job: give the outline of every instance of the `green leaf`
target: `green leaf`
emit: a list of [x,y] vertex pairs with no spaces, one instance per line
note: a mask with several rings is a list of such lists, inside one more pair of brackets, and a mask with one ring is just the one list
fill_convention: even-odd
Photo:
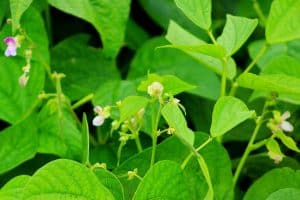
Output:
[[182,112],[178,106],[178,105],[171,103],[169,103],[165,105],[161,111],[162,114],[165,119],[170,127],[175,129],[175,133],[174,134],[186,143],[190,145],[191,146],[193,146],[194,142],[194,135],[193,131],[188,128],[186,120]]
[[91,93],[94,93],[96,89],[103,85],[107,81],[120,79],[119,73],[117,69],[112,60],[105,58],[102,51],[93,48],[88,45],[89,36],[85,35],[75,35],[63,41],[54,47],[51,53],[53,69],[60,72],[65,74],[67,76],[62,81],[62,85],[63,89],[68,97],[72,100],[76,100],[81,98]]
[[285,94],[298,95],[300,94],[300,79],[285,75],[284,74],[258,75],[250,73],[245,73],[240,76],[237,80],[238,84],[243,87],[267,92],[277,92]]
[[175,22],[172,19],[169,24],[167,33],[165,37],[171,43],[175,45],[202,45],[207,43],[194,35],[183,28]]
[[147,92],[147,89],[149,85],[156,81],[161,83],[163,86],[163,93],[168,93],[172,95],[175,95],[185,91],[187,91],[195,88],[196,87],[192,85],[187,83],[180,79],[175,76],[171,75],[160,76],[156,74],[148,74],[148,76],[147,80],[142,81],[138,87],[138,90],[141,91]]
[[[288,56],[298,59],[296,60],[300,60],[299,50],[300,48],[300,40],[296,40],[288,42],[271,45],[268,45],[266,51],[257,62],[257,64],[260,69],[264,69],[265,65],[266,66],[274,59],[281,56]],[[266,45],[264,40],[259,40],[251,43],[248,48],[251,58],[254,59],[257,55],[261,48]]]
[[81,129],[82,135],[82,163],[86,165],[88,165],[90,163],[89,160],[89,128],[86,114],[84,113],[83,112],[82,125]]
[[132,19],[128,19],[127,25],[126,28],[126,33],[125,37],[126,45],[130,48],[134,50],[136,50],[142,46],[144,42],[146,42],[149,38],[150,37],[148,32],[147,32],[141,27]]
[[21,175],[13,178],[3,186],[0,190],[0,199],[3,200],[18,200],[22,199],[22,196],[23,190],[30,178],[30,176],[26,175]]
[[111,57],[115,57],[118,53],[123,43],[130,4],[130,0],[124,0],[120,1],[116,0],[111,1],[95,0],[79,0],[75,1],[71,0],[63,0],[65,1],[57,0],[48,0],[49,4],[67,13],[75,16],[87,21],[93,25],[101,36],[101,38],[104,48],[104,55]]
[[20,20],[23,14],[28,8],[32,2],[32,0],[10,0],[10,7],[12,22],[12,29],[13,35],[20,27]]
[[258,19],[250,19],[243,17],[228,15],[226,15],[226,23],[222,33],[220,37],[217,38],[217,42],[226,49],[228,57],[232,55],[243,45],[253,32],[256,27],[258,23]]
[[194,0],[175,0],[176,5],[178,6],[189,19],[197,25],[205,30],[209,30],[211,26],[211,9],[212,5],[211,4],[211,0],[204,0],[200,1]]
[[[187,186],[185,178],[183,172],[180,167],[176,162],[165,160],[166,161],[161,161],[157,163],[148,171],[139,185],[133,199],[134,200],[162,199],[170,200],[173,199],[190,199],[190,195],[188,186]],[[175,188],[176,185],[176,190]]]
[[282,200],[286,199],[291,200],[296,200],[300,199],[300,189],[290,188],[283,188],[285,189],[281,189],[272,193],[273,194],[270,194],[266,200]]
[[136,85],[133,81],[123,80],[111,80],[113,81],[108,81],[102,84],[95,93],[95,95],[93,99],[93,104],[96,105],[113,105],[117,102],[121,100],[126,98],[128,96],[137,94],[136,89]]
[[267,42],[271,44],[283,42],[293,40],[300,38],[300,15],[299,11],[300,7],[300,1],[296,0],[275,0],[272,4],[270,11],[270,12],[266,26],[266,38]]
[[240,100],[234,97],[228,96],[226,97],[221,97],[217,102],[214,107],[212,117],[212,122],[210,130],[212,136],[215,137],[220,136],[224,134],[233,128],[247,119],[248,119],[254,116],[255,112],[253,111],[249,111],[249,110],[246,105]]
[[162,0],[158,1],[148,0],[137,0],[146,12],[153,20],[153,21],[165,30],[167,30],[169,25],[170,19],[174,21],[182,26],[187,30],[192,33],[202,38],[207,39],[208,39],[208,36],[206,32],[187,18],[183,12],[179,9],[178,8],[175,3],[174,0]]
[[224,48],[222,46],[210,44],[204,44],[202,45],[188,45],[190,46],[184,45],[168,45],[160,47],[161,48],[175,48],[179,49],[183,51],[190,52],[192,53],[193,52],[202,54],[220,59],[222,59],[226,56],[226,52]]
[[6,172],[24,162],[34,157],[36,153],[38,146],[37,130],[35,120],[34,122],[32,118],[28,118],[20,123],[12,126],[0,132],[0,158],[1,162],[0,169],[0,174]]
[[[171,21],[168,30],[166,37],[167,40],[172,44],[176,46],[177,45],[181,46],[192,45],[192,46],[205,45],[206,43],[191,34],[174,22]],[[196,52],[186,50],[183,51],[202,64],[209,69],[215,72],[220,75],[222,75],[223,69],[223,62],[219,59]],[[236,74],[236,66],[234,60],[231,58],[229,58],[227,64],[227,77],[230,79],[234,78]]]
[[[283,54],[278,56],[273,59],[266,65],[264,67],[262,70],[261,74],[265,75],[272,74],[280,74],[287,75],[291,77],[295,77],[296,79],[300,78],[300,61],[292,57]],[[289,94],[285,94],[284,91],[279,94],[278,99],[284,101],[296,104],[300,104],[300,97],[299,95]],[[251,100],[255,99],[255,98],[269,95],[264,92],[260,91],[256,91],[251,95]]]
[[26,185],[24,191],[23,199],[30,200],[36,200],[41,199],[46,200],[61,199],[76,200],[80,199],[99,200],[113,200],[114,198],[107,188],[106,188],[99,182],[97,178],[93,172],[84,166],[76,162],[71,160],[60,159],[51,162],[47,164],[41,168],[37,171],[35,173]]
[[298,148],[296,142],[293,140],[294,139],[286,135],[281,131],[277,132],[276,131],[276,135],[286,147],[296,152],[300,153],[300,149]]
[[100,168],[97,168],[93,171],[96,176],[97,176],[99,181],[108,189],[110,190],[110,191],[113,195],[115,199],[116,200],[124,200],[124,190],[122,185],[118,178],[112,173],[104,169]]
[[129,96],[122,100],[121,106],[119,107],[120,111],[120,118],[119,123],[121,123],[133,115],[139,112],[141,109],[146,107],[149,101],[147,98],[140,96]]
[[49,153],[61,156],[62,157],[70,158],[78,160],[82,160],[82,135],[74,117],[71,112],[69,102],[64,98],[60,101],[56,98],[50,99],[40,112],[38,116],[39,124],[38,122],[39,134],[39,141],[40,145],[38,151],[41,153]]
[[30,77],[26,86],[22,88],[19,84],[18,80],[22,73],[20,66],[24,65],[23,60],[19,59],[12,60],[0,56],[0,104],[2,108],[0,110],[0,118],[8,122],[13,124],[20,121],[31,113],[36,106],[38,102],[38,96],[43,89],[44,79],[44,71],[42,67],[38,63],[34,62],[31,65]]
[[182,52],[176,49],[167,48],[155,49],[159,46],[166,45],[167,41],[161,37],[157,37],[150,40],[141,48],[137,52],[132,62],[131,63],[129,73],[127,78],[131,80],[139,80],[143,78],[149,71],[153,73],[174,75],[183,80],[188,80],[190,84],[196,85],[197,88],[186,92],[214,100],[218,99],[220,88],[220,82],[217,76],[203,65],[198,62],[194,59]]
[[[204,148],[200,152],[207,164],[215,193],[215,199],[230,199],[229,197],[232,191],[231,184],[232,186],[232,180],[231,163],[227,153],[223,147],[216,141],[212,141]],[[167,160],[171,160],[181,164],[186,157],[191,151],[176,137],[171,137],[158,144],[156,151],[156,161]],[[193,200],[204,199],[208,190],[208,186],[200,169],[197,161],[193,158],[187,165],[184,172],[187,177],[186,185],[187,183],[191,195],[189,199]],[[126,174],[128,170],[132,170],[137,167],[139,176],[144,176],[150,166],[151,148],[144,150],[143,152],[132,157],[119,166],[114,172],[117,176]],[[135,179],[128,181],[126,176],[119,179],[123,185],[126,199],[132,199],[140,180]],[[195,146],[199,146],[208,139],[208,135],[203,133],[195,132]]]
[[0,8],[1,6],[0,13],[0,28],[2,28],[2,25],[1,27],[4,18],[5,18],[8,12],[9,8],[9,0],[4,0],[0,1]]
[[246,194],[244,198],[244,200],[262,199],[267,199],[268,196],[274,192],[281,189],[287,188],[291,188],[300,189],[300,172],[299,170],[295,171],[289,168],[282,168],[278,169],[274,169],[268,172],[257,180],[249,189]]

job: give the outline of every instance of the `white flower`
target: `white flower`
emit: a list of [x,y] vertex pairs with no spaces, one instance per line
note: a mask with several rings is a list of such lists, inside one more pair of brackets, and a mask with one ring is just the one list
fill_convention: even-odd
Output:
[[102,115],[99,115],[95,116],[92,122],[94,126],[101,126],[104,122],[104,117]]
[[290,122],[286,121],[289,117],[290,119],[290,113],[291,112],[288,111],[284,112],[281,116],[281,123],[280,121],[279,127],[284,131],[288,132],[292,132],[294,130],[293,126]]
[[158,97],[162,95],[163,91],[163,89],[164,89],[162,84],[158,82],[154,81],[156,82],[152,82],[152,84],[148,86],[147,91],[148,94],[152,97]]

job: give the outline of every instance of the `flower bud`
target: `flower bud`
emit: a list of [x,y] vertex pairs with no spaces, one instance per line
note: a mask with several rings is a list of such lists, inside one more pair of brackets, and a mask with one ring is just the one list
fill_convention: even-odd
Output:
[[163,89],[164,89],[162,84],[158,82],[153,82],[152,84],[148,86],[147,90],[148,94],[152,97],[160,97],[162,95],[163,91]]

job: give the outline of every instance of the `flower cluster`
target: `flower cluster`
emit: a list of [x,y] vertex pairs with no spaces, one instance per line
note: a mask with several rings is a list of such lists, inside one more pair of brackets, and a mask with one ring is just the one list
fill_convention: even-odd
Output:
[[269,120],[268,124],[267,122],[267,127],[270,128],[273,133],[275,133],[279,131],[292,132],[294,130],[293,126],[289,121],[288,123],[287,119],[290,118],[290,112],[287,111],[282,114],[278,111],[273,111],[273,118]]

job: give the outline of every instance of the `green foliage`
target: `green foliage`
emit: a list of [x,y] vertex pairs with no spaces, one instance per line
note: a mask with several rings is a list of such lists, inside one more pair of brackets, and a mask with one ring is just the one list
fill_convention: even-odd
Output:
[[159,199],[189,199],[191,198],[188,187],[185,180],[184,174],[180,167],[180,165],[173,161],[160,161],[153,166],[145,175],[143,179],[139,185],[133,198],[135,200]]
[[115,57],[119,50],[122,45],[124,38],[124,33],[126,26],[126,22],[128,17],[130,0],[117,1],[97,0],[82,0],[78,1],[68,0],[64,1],[56,0],[47,0],[51,5],[68,13],[85,20],[92,24],[96,29],[101,37],[104,47],[104,54],[109,57]]
[[236,98],[232,97],[221,97],[217,102],[214,107],[212,117],[212,122],[210,131],[212,136],[215,137],[221,136],[236,126],[244,121],[249,118],[254,117],[255,113],[254,111],[249,111],[249,110],[245,104],[240,100]]
[[180,200],[299,199],[300,193],[299,135],[300,75],[300,4],[298,0],[259,0],[245,1],[223,0],[219,1],[203,0],[121,0],[63,0],[0,0],[0,73],[0,200],[105,199],[109,200],[176,199]]
[[[23,193],[23,199],[33,200],[38,199],[43,199],[47,200],[56,199],[60,199],[64,198],[72,200],[78,199],[105,200],[113,200],[114,198],[107,188],[102,185],[95,174],[84,166],[74,161],[68,160],[60,159],[51,162],[46,165],[38,170],[29,180],[24,188]],[[52,173],[48,173],[50,170]]]

